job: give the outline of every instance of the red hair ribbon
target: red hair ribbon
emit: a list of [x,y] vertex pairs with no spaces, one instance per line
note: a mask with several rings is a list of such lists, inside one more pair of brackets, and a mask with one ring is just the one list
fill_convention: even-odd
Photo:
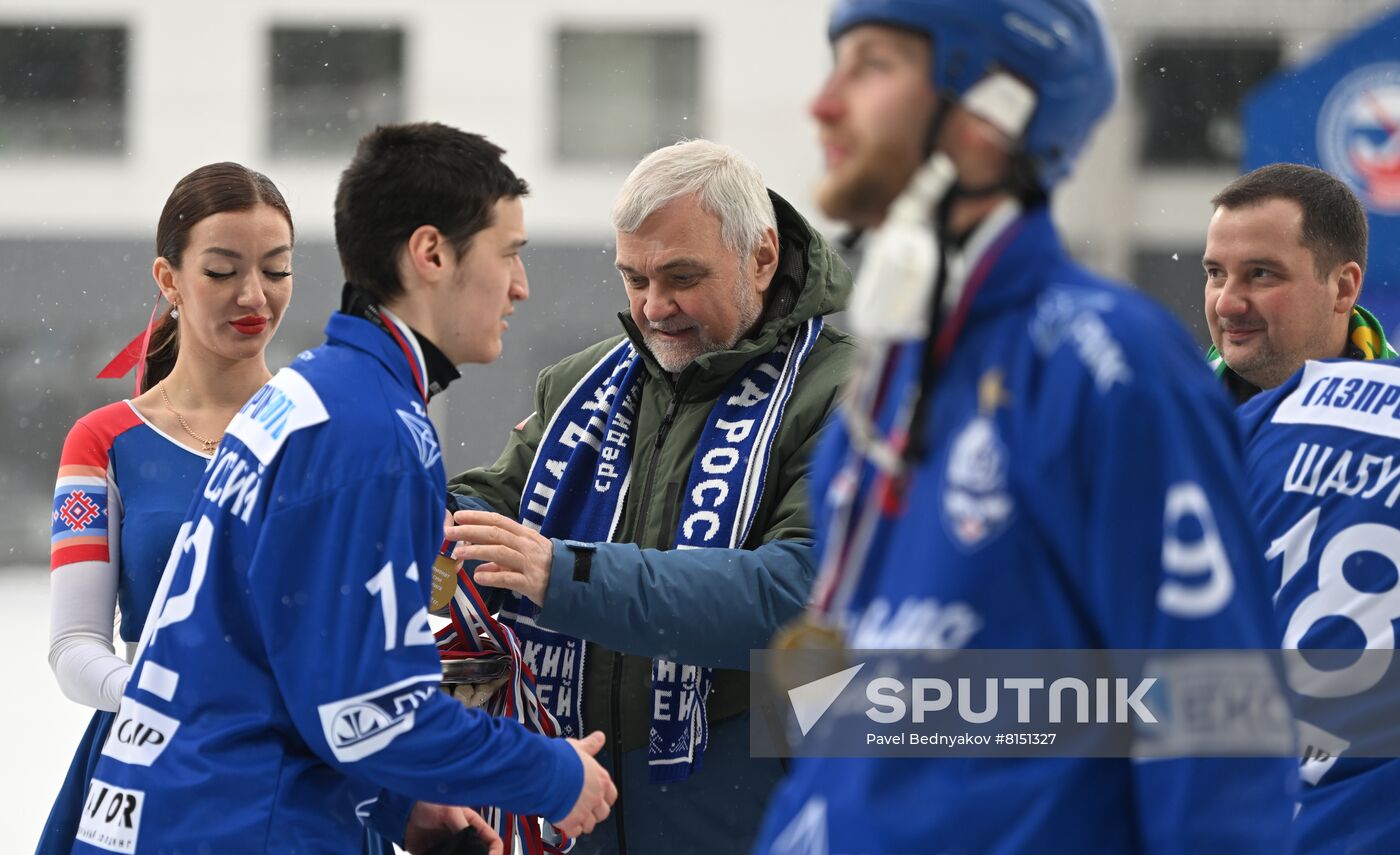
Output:
[[123,347],[96,376],[97,379],[115,379],[123,377],[135,366],[136,370],[135,395],[140,394],[150,339],[154,330],[155,320],[162,296],[158,290],[156,300],[147,323],[142,331]]

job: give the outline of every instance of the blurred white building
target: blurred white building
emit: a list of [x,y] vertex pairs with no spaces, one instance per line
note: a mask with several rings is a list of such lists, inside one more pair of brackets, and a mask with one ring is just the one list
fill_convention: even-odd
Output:
[[[681,137],[706,136],[735,146],[757,162],[773,188],[812,215],[811,190],[822,168],[806,106],[829,64],[825,0],[712,0],[696,3],[625,0],[424,0],[410,5],[356,0],[248,0],[231,4],[161,0],[6,0],[0,7],[0,393],[0,562],[42,559],[47,543],[47,493],[64,431],[81,412],[129,392],[129,385],[89,379],[145,322],[154,293],[149,276],[155,220],[177,178],[203,163],[233,159],[268,173],[289,198],[298,231],[296,295],[274,362],[315,343],[340,290],[330,222],[335,182],[359,135],[381,121],[436,120],[483,133],[508,150],[507,161],[533,185],[527,209],[532,298],[513,325],[501,365],[468,371],[438,414],[450,471],[494,459],[510,427],[531,411],[534,376],[547,364],[618,329],[613,314],[625,305],[611,262],[610,204],[620,182],[642,153]],[[1108,274],[1133,279],[1195,322],[1199,313],[1199,261],[1211,195],[1235,175],[1241,139],[1236,110],[1244,90],[1281,67],[1305,59],[1394,0],[1110,0],[1104,10],[1117,38],[1122,76],[1120,101],[1056,203],[1070,248]]]

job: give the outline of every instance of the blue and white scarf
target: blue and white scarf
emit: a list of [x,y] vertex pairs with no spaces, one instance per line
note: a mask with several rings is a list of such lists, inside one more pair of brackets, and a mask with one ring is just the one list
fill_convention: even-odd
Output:
[[[630,482],[634,431],[644,362],[631,342],[623,341],[601,358],[576,385],[552,417],[544,433],[521,498],[520,520],[547,536],[590,542],[611,541],[616,533]],[[711,410],[690,470],[675,548],[740,548],[746,541],[762,497],[771,450],[800,369],[819,337],[823,320],[815,317],[796,329],[772,351],[751,361],[737,374]],[[700,767],[709,734],[705,706],[712,679],[711,669],[654,659],[652,665],[653,698],[648,758],[652,783],[684,780]],[[585,643],[581,640],[551,631],[535,623],[538,610],[528,599],[512,596],[501,611],[501,621],[512,626],[524,644],[526,660],[537,679],[540,697],[557,719],[564,736],[581,737]]]

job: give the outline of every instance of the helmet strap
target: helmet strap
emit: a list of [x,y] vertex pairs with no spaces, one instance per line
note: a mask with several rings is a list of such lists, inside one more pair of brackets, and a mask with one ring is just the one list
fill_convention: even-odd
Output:
[[940,221],[946,221],[945,199],[956,180],[956,170],[946,153],[937,150],[918,170],[892,204],[885,220],[870,235],[849,304],[851,329],[858,336],[873,343],[889,343],[918,339],[929,333],[929,309],[942,276],[944,254],[938,239],[943,232]]
[[[958,103],[965,110],[990,124],[1007,140],[1013,159],[1033,115],[1037,102],[1035,91],[1018,78],[1005,71],[997,70],[987,75],[969,88]],[[1001,180],[978,186],[968,186],[960,181],[952,188],[950,196],[972,199],[1007,193],[1020,197],[1024,190],[1018,171],[1013,166]],[[943,98],[939,110],[940,115],[947,113],[948,98]]]

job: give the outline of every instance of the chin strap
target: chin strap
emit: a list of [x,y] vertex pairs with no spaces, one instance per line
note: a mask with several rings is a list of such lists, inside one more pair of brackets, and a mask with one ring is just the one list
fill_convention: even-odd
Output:
[[[957,302],[957,293],[935,296],[949,279],[946,245],[951,239],[946,226],[953,202],[958,199],[986,197],[1012,189],[1010,176],[987,186],[970,187],[960,183],[955,165],[946,153],[934,147],[953,103],[944,98],[931,120],[926,142],[928,157],[892,204],[884,222],[871,233],[849,305],[852,331],[868,341],[881,344],[925,338],[936,325],[942,302]],[[968,89],[958,105],[987,122],[1015,148],[1033,114],[1037,100],[1033,89],[1006,72],[992,73]],[[857,234],[848,239],[850,244],[859,238]]]
[[873,344],[912,340],[926,336],[929,330],[930,299],[938,280],[943,255],[933,217],[956,182],[957,175],[951,159],[942,151],[935,151],[914,176],[893,204],[884,222],[872,232],[850,300],[849,308],[852,331],[859,337]]

